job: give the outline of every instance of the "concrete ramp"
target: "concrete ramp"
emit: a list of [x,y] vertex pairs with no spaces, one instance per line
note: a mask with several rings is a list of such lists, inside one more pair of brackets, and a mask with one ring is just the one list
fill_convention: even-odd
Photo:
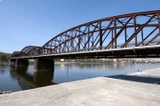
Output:
[[35,89],[17,92],[16,92],[9,94],[0,95],[0,106],[138,106],[158,106],[160,103],[160,85],[154,84],[145,83],[130,81],[128,81],[117,79],[102,77],[98,77],[100,78],[96,78],[78,81],[49,86]]

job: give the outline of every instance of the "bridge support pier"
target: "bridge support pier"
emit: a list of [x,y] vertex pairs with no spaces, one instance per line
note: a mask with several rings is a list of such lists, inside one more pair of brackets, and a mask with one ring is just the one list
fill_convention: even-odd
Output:
[[17,59],[14,61],[14,65],[15,67],[22,66],[28,66],[29,63],[28,60],[24,59]]
[[54,61],[53,59],[49,59],[39,58],[40,59],[35,59],[34,62],[34,80],[33,78],[34,83],[40,86],[42,86],[47,85],[52,83],[52,81],[54,73]]
[[48,70],[54,70],[54,60],[53,59],[39,58],[40,59],[35,59],[34,62],[34,70],[36,71],[40,71],[43,70],[41,71]]

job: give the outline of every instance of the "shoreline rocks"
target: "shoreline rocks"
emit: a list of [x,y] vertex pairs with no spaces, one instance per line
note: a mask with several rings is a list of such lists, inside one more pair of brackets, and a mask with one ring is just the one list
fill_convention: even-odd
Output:
[[13,91],[0,91],[0,94],[9,94]]

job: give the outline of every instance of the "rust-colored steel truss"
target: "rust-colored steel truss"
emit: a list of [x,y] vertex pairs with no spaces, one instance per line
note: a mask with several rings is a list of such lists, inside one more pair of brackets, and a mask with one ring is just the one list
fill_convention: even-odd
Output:
[[22,49],[19,53],[19,56],[23,56],[32,55],[36,55],[41,53],[41,47],[37,46],[26,46],[26,47]]
[[22,50],[19,54],[21,56],[26,55],[51,54],[66,53],[75,52],[90,51],[99,50],[114,49],[118,48],[139,47],[146,46],[159,45],[160,43],[160,10],[155,10],[157,11],[152,11],[142,12],[127,14],[116,16],[105,18],[93,21],[83,24],[77,26],[67,30],[59,34],[51,39],[45,44],[41,47],[33,46],[28,46],[23,49]]

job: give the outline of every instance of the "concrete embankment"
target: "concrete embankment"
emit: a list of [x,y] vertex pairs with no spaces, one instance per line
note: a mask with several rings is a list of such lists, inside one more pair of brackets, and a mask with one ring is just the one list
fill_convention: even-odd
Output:
[[[160,85],[158,84],[140,82],[121,79],[110,78],[104,77],[98,77],[100,78],[96,78],[84,80],[65,83],[39,88],[24,91],[16,92],[9,94],[0,95],[0,106],[53,106],[83,106],[81,105],[90,106],[142,106],[158,106],[160,103]],[[134,76],[149,75],[155,76],[156,73],[158,79],[160,75],[159,73],[160,69],[156,69],[155,71],[151,70],[152,71],[145,71],[145,73],[149,72],[147,73],[149,74],[138,74],[138,73],[131,74],[128,76]]]
[[120,75],[112,76],[109,78],[121,79],[130,81],[134,81],[146,83],[156,84],[160,84],[160,68],[158,68],[154,69],[147,70],[140,72],[136,72],[125,75]]

